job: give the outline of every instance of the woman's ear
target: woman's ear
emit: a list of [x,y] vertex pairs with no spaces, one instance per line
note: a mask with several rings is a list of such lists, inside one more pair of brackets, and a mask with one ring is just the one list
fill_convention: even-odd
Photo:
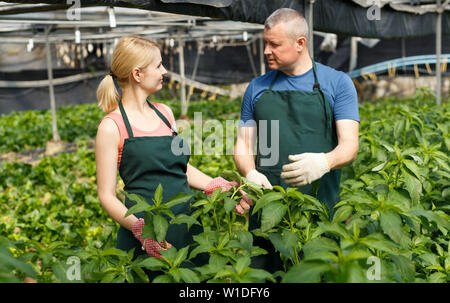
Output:
[[132,78],[138,83],[142,82],[141,81],[141,73],[140,69],[136,67],[132,71]]

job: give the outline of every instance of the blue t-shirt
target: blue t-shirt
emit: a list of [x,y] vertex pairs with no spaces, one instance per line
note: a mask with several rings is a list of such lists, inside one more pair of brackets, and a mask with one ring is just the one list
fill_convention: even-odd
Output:
[[[333,110],[335,120],[350,119],[360,122],[359,117],[357,93],[354,85],[350,77],[345,73],[316,62],[316,69],[318,80],[320,87],[330,103]],[[246,122],[249,120],[254,120],[254,107],[256,103],[265,90],[269,89],[270,85],[276,74],[277,70],[273,70],[265,74],[252,80],[248,86],[245,92],[241,109],[241,122]],[[313,91],[314,79],[313,69],[312,68],[304,74],[292,76],[281,72],[272,88],[274,90],[288,90]]]

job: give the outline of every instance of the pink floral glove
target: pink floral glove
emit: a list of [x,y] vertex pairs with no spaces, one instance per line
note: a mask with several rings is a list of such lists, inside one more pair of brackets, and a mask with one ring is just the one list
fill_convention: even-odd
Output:
[[145,250],[148,254],[149,256],[158,258],[164,260],[161,255],[160,252],[162,250],[166,250],[166,245],[168,249],[169,248],[173,245],[165,241],[161,241],[163,242],[159,243],[155,240],[148,238],[142,238],[142,234],[143,228],[145,224],[144,219],[140,218],[132,227],[132,231],[134,236],[141,242],[142,246],[142,250]]
[[[234,181],[230,182],[226,180],[221,177],[216,177],[208,183],[204,191],[204,192],[207,196],[211,196],[214,191],[219,188],[221,188],[222,192],[230,190],[233,187],[238,187],[239,185],[238,183]],[[244,209],[248,210],[253,203],[251,199],[246,194],[243,190],[240,190],[241,195],[242,193],[242,198],[238,204],[236,205],[235,209],[238,213],[242,214],[244,213]]]

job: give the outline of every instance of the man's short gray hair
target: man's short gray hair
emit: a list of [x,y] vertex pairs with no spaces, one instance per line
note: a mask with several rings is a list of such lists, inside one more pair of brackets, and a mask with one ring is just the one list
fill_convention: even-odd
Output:
[[286,25],[285,29],[287,34],[294,40],[300,37],[308,38],[308,25],[305,19],[301,13],[293,9],[287,8],[280,8],[273,12],[266,20],[264,24],[264,28],[270,29],[276,25],[280,23],[284,23]]

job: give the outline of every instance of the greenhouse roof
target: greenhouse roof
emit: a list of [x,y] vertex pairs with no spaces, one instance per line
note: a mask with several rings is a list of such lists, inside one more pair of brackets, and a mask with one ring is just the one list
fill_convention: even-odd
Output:
[[[119,1],[113,0],[100,1],[96,0],[80,1],[82,7],[102,6],[120,8],[118,7],[137,8],[145,11],[162,12],[201,17],[261,24],[276,9],[282,7],[288,7],[298,10],[306,16],[312,11],[314,30],[331,33],[370,38],[400,38],[433,35],[436,31],[436,12],[440,12],[442,16],[442,34],[450,34],[450,6],[448,0],[437,1],[425,0],[284,0],[160,0],[123,0]],[[0,19],[17,17],[24,13],[32,13],[55,10],[66,10],[72,7],[66,0],[43,0],[39,1],[21,0],[0,2],[0,15],[5,15]]]

